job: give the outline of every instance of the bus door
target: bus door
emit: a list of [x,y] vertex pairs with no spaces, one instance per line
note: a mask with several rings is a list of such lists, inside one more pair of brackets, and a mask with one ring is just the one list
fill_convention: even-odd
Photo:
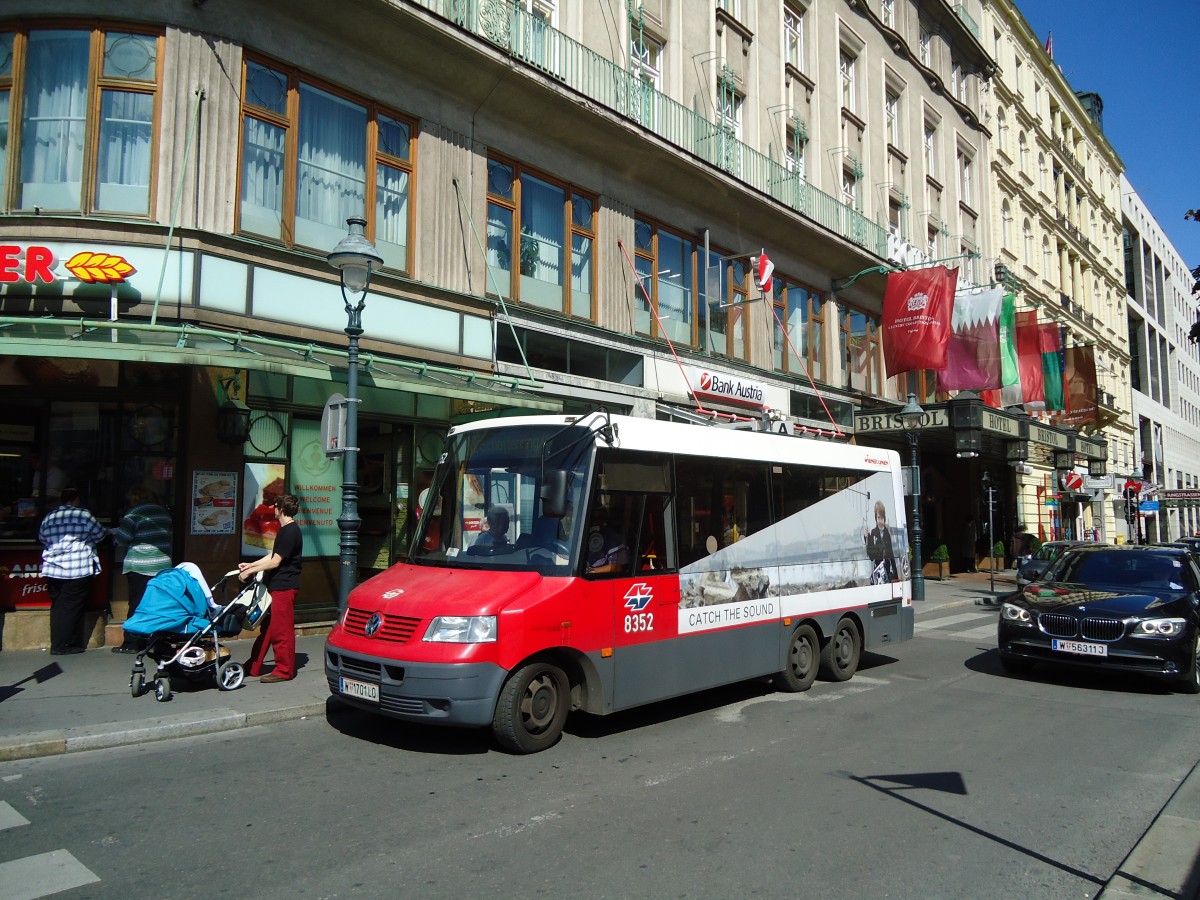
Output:
[[677,693],[663,687],[672,681],[676,666],[669,658],[678,631],[679,585],[669,496],[658,494],[608,494],[608,522],[615,521],[623,542],[615,552],[606,550],[594,530],[590,530],[585,545],[587,559],[586,577],[594,580],[613,612],[614,708],[625,708]]

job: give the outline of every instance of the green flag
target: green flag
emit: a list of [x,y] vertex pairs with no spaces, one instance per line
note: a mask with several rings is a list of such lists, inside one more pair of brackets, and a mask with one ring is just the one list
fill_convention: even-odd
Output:
[[1001,385],[1020,385],[1020,379],[1015,342],[1015,295],[1007,292],[1003,298],[999,328],[999,335],[1001,358]]

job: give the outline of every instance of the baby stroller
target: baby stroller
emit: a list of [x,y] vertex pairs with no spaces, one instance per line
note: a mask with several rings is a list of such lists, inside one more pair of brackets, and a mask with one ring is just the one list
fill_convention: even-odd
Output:
[[[172,698],[172,678],[196,682],[212,679],[219,689],[227,691],[239,688],[245,679],[242,664],[230,661],[230,649],[220,639],[236,636],[246,624],[254,625],[269,606],[270,596],[261,582],[261,572],[224,606],[212,599],[223,590],[228,579],[239,575],[237,570],[228,572],[210,588],[204,581],[199,568],[191,563],[184,563],[159,573],[150,580],[138,609],[124,624],[125,633],[147,636],[146,646],[135,656],[130,679],[131,695],[136,698],[149,691],[148,681],[152,680],[156,700],[164,703]],[[156,669],[153,679],[148,679],[144,660],[147,656],[155,662]]]

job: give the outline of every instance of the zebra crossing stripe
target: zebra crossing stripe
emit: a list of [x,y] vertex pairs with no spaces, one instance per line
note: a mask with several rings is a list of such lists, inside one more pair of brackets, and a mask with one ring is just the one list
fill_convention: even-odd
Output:
[[57,850],[0,864],[0,900],[32,900],[100,881],[98,877],[66,850]]
[[914,633],[918,633],[947,626],[961,623],[969,621],[978,621],[980,617],[980,613],[975,612],[948,616],[916,623],[914,627]]
[[29,821],[17,811],[7,801],[0,801],[0,830],[27,825]]

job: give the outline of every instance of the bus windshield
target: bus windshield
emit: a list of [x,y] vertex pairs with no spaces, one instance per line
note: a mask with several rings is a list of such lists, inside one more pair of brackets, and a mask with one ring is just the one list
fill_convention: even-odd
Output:
[[[586,469],[594,448],[594,432],[587,427],[512,426],[472,430],[450,436],[427,495],[423,498],[420,522],[410,558],[413,563],[449,567],[535,571],[548,575],[568,575],[575,569],[573,555],[580,541],[573,540],[574,515],[582,509],[581,494],[586,481]],[[543,476],[553,470],[567,471],[567,513],[560,519],[542,515],[539,493]]]

